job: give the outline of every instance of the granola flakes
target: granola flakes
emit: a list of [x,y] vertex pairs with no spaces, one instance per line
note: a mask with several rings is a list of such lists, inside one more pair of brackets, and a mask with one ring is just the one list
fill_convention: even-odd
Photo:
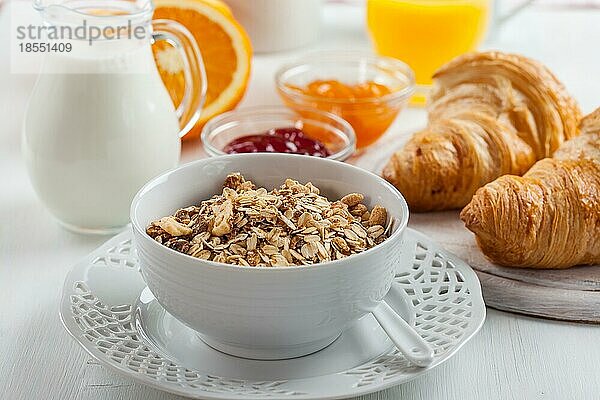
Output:
[[387,218],[387,210],[379,205],[370,210],[363,204],[364,194],[352,193],[332,202],[320,194],[320,190],[310,183],[303,184],[288,178],[282,186],[269,192],[264,188],[258,188],[238,173],[228,175],[224,183],[222,193],[197,205],[178,210],[175,214],[152,222],[147,228],[148,235],[158,242],[172,249],[200,259],[245,266],[278,266],[307,265],[341,259],[366,250],[384,241],[387,236],[384,228]]

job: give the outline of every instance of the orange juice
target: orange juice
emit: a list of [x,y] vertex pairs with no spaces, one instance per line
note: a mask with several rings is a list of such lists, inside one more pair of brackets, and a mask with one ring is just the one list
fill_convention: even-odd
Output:
[[367,0],[367,23],[377,53],[383,55],[397,58],[409,64],[415,72],[417,85],[430,85],[433,73],[442,65],[460,54],[476,49],[483,38],[487,27],[491,6],[491,0]]

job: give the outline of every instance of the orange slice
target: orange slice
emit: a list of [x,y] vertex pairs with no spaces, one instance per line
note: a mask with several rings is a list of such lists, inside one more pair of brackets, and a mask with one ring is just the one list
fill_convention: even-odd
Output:
[[[205,65],[208,85],[205,103],[198,122],[194,128],[186,135],[185,139],[196,138],[200,134],[202,126],[212,117],[234,108],[243,97],[249,80],[252,51],[251,43],[245,31],[234,18],[228,6],[220,0],[159,0],[155,2],[156,7],[154,19],[173,19],[185,26],[192,34],[198,43]],[[184,80],[181,61],[176,50],[165,42],[158,42],[153,48],[158,69],[174,103],[178,106],[184,94]]]

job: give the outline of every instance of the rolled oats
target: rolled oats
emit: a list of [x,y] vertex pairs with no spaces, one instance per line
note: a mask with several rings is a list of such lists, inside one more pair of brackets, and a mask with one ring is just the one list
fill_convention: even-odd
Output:
[[366,212],[368,212],[368,208],[363,204],[362,203],[356,205],[350,209],[350,213],[354,216],[361,216]]
[[363,203],[364,195],[357,193],[348,194],[337,201],[331,201],[320,194],[320,190],[311,183],[302,184],[292,179],[287,179],[282,186],[269,192],[264,188],[258,188],[238,173],[228,175],[224,183],[222,193],[198,205],[181,209],[171,215],[152,222],[147,228],[147,233],[156,241],[170,248],[200,259],[244,266],[274,266],[307,265],[341,259],[366,250],[386,240],[385,226],[388,212],[382,206],[376,206],[370,211]]
[[362,213],[361,220],[363,222],[368,222],[369,219],[371,214],[369,213],[371,212],[367,211],[363,214]]
[[363,195],[359,193],[352,193],[343,197],[340,201],[350,207],[356,206],[364,200],[364,195]]
[[189,235],[192,231],[189,227],[178,221],[172,217],[165,217],[155,222],[156,225],[174,237],[181,236]]
[[383,207],[379,205],[375,205],[375,206],[371,212],[369,217],[368,224],[369,226],[380,225],[385,225],[387,220],[387,210]]
[[373,225],[367,229],[368,234],[371,238],[376,239],[381,236],[384,232],[384,230],[383,226],[379,225]]

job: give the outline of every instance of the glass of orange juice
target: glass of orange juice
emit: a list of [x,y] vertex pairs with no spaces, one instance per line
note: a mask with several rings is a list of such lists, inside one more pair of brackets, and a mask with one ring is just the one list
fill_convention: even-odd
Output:
[[475,50],[484,37],[488,26],[493,0],[367,0],[367,24],[376,52],[382,55],[396,58],[408,63],[415,72],[417,87],[417,103],[424,100],[424,96],[432,80],[432,76],[438,68],[455,57],[466,52]]

